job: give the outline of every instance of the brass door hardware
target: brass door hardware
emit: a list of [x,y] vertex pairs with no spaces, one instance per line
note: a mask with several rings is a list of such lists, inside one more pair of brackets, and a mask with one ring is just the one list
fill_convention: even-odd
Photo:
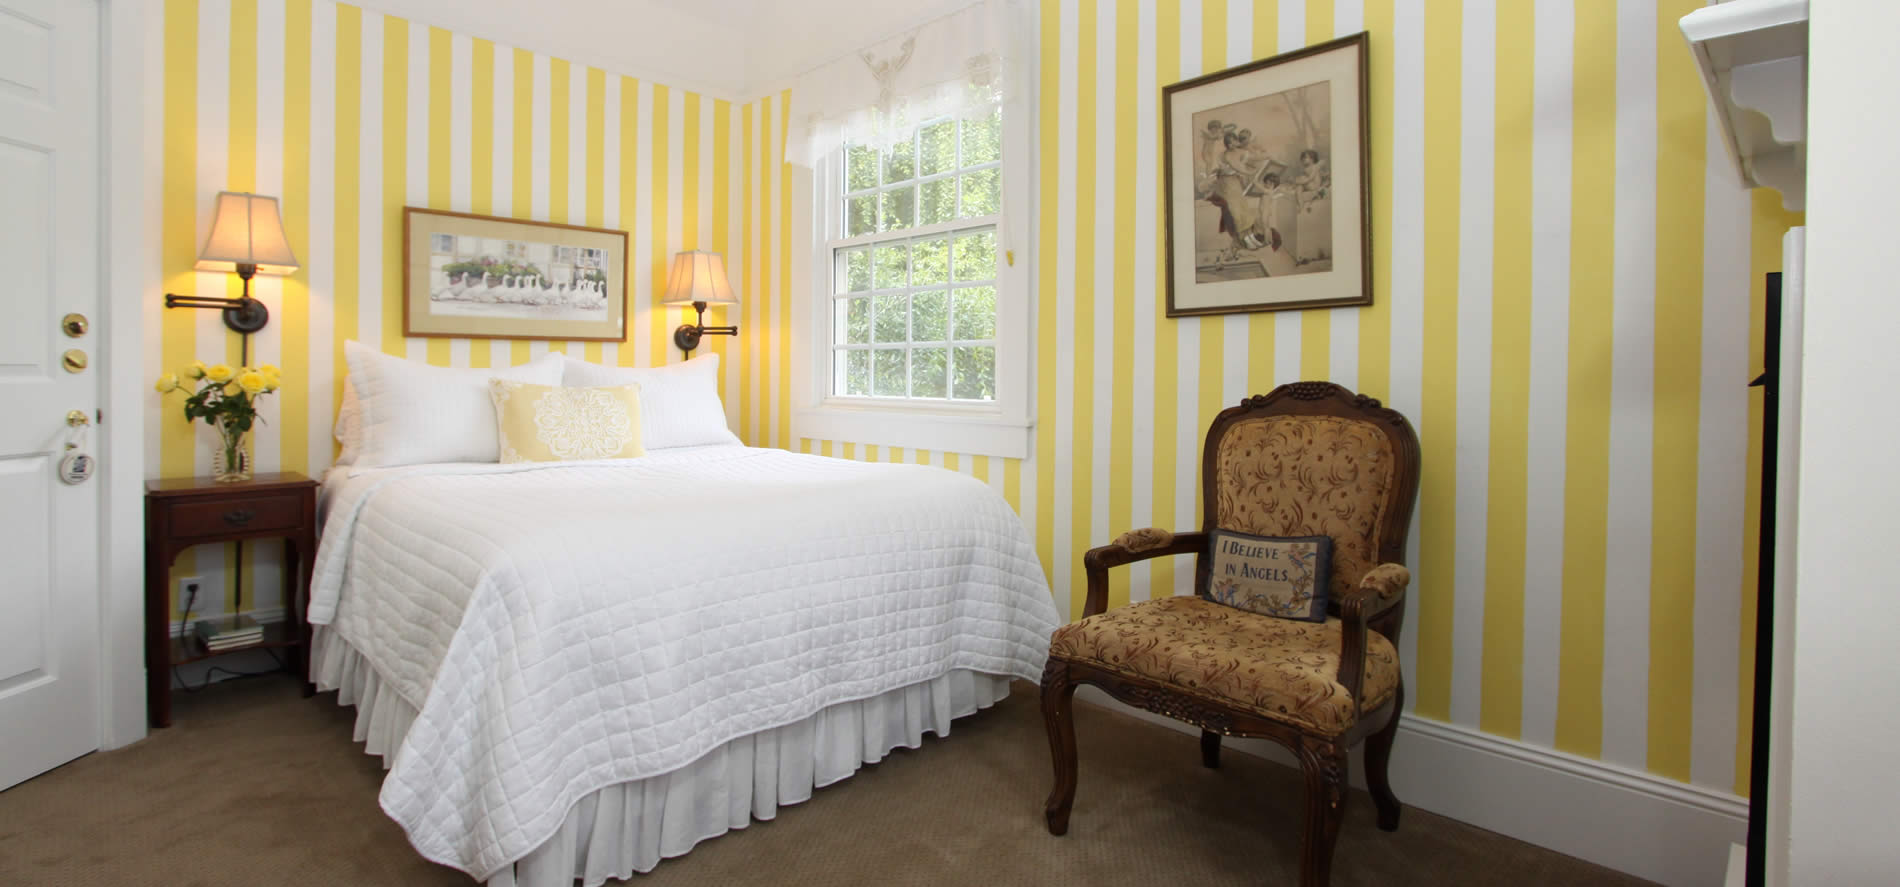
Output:
[[67,337],[74,338],[82,337],[89,331],[89,322],[85,315],[77,313],[67,313],[62,320],[61,328]]

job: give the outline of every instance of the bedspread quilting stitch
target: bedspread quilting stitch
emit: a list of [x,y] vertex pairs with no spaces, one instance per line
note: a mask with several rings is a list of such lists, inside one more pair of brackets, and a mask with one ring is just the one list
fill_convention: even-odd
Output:
[[733,738],[799,720],[831,704],[872,696],[960,669],[1037,680],[1058,618],[1031,539],[1017,515],[988,486],[963,475],[924,466],[859,463],[764,449],[708,447],[662,451],[642,459],[545,465],[432,465],[356,473],[326,492],[326,525],[314,568],[310,619],[342,635],[420,715],[392,759],[379,801],[423,855],[484,879],[547,840],[577,798],[608,785],[668,773]]

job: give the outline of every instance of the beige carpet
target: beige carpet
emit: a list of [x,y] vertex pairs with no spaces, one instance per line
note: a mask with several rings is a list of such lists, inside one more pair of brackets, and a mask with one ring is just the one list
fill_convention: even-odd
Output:
[[[1196,738],[1105,710],[1079,705],[1080,788],[1068,837],[1055,838],[1044,831],[1041,810],[1050,779],[1048,752],[1032,688],[1019,683],[1017,693],[986,712],[956,722],[952,737],[894,755],[767,821],[704,843],[693,852],[632,881],[639,887],[748,884],[1209,885],[1296,885],[1301,787],[1292,770],[1231,752],[1218,772],[1201,769]],[[304,701],[289,680],[273,677],[231,682],[176,701],[176,726],[126,749],[89,756],[0,794],[0,885],[468,885],[467,876],[422,860],[376,805],[380,765],[350,740],[353,709],[338,708],[331,693]],[[1338,846],[1334,885],[1639,885],[1636,879],[1409,807],[1396,834],[1377,831],[1369,798],[1355,792]]]

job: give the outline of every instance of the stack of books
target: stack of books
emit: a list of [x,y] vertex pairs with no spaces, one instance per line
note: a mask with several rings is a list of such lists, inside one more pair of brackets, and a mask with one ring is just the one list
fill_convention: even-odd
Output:
[[263,640],[263,626],[250,616],[240,615],[201,619],[195,623],[195,632],[207,651],[218,652],[253,645]]

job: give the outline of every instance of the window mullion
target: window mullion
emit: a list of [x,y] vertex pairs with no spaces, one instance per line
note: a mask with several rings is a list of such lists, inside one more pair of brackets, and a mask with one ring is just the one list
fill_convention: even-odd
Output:
[[[946,396],[954,397],[956,393],[954,385],[955,373],[956,347],[954,343],[957,316],[955,304],[954,255],[952,255],[952,282],[944,289],[945,313],[945,388]],[[958,150],[960,151],[961,138],[959,133]]]
[[[994,169],[1000,182],[1008,156],[966,166],[969,121],[953,114],[909,128],[911,174],[903,182],[887,182],[896,152],[871,146],[872,185],[851,191],[852,147],[845,146],[838,165],[838,182],[830,205],[838,210],[838,223],[827,226],[831,285],[827,298],[833,301],[828,323],[832,379],[827,389],[868,405],[953,404],[958,407],[992,405],[1003,395],[1000,387],[990,399],[959,397],[955,386],[958,350],[985,349],[995,361],[1002,340],[1016,341],[998,331],[987,339],[957,339],[961,315],[956,299],[958,288],[988,287],[999,291],[1004,281],[1002,230],[1006,214],[1000,210],[974,219],[956,216],[965,210],[964,177]],[[995,239],[995,265],[982,280],[961,279],[956,262],[956,238],[973,234]],[[928,176],[923,173],[923,129],[949,121],[952,165]],[[921,242],[946,241],[946,280],[926,286],[918,284],[915,248]],[[950,183],[952,219],[923,226],[924,188]],[[879,273],[878,250],[904,249],[906,268],[900,284],[887,287],[875,287]],[[882,342],[880,301],[903,299],[905,316],[902,340]],[[928,293],[944,302],[932,319],[943,324],[939,338],[926,342],[918,340],[920,317],[917,296]],[[879,355],[886,351],[899,353],[903,382],[897,393],[881,394]],[[909,228],[886,230],[896,219],[887,217],[886,194],[910,194]],[[866,342],[852,345],[849,315],[857,298],[865,299]],[[921,351],[939,353],[938,378],[922,389],[917,387]],[[860,395],[850,395],[851,352],[864,351],[867,375]],[[865,291],[851,292],[852,271],[848,264],[861,253],[870,275]],[[854,202],[869,203],[868,232],[850,237]],[[1003,324],[1002,299],[997,300],[995,324]]]
[[962,150],[964,121],[959,115],[953,127],[953,136],[955,140],[954,163],[960,172],[963,167],[963,154]]
[[[906,322],[904,346],[905,362],[905,397],[912,398],[916,397],[914,381],[916,306],[913,297],[916,293],[915,280],[915,262],[912,248],[913,240],[907,238],[904,243],[904,251],[906,267],[903,297],[906,310]],[[917,132],[912,132],[913,151],[912,160],[914,167],[920,161]],[[917,206],[913,200],[913,223],[915,218]]]
[[1001,215],[992,215],[965,219],[955,219],[900,232],[879,232],[834,240],[827,243],[827,248],[834,251],[868,246],[873,247],[903,241],[925,240],[946,234],[973,233],[985,228],[993,228],[998,231],[999,243],[1001,236]]
[[[867,295],[867,328],[866,333],[868,341],[866,345],[867,361],[866,393],[872,395],[877,394],[877,379],[878,373],[876,344],[877,340],[877,300],[875,296]],[[875,278],[875,265],[872,269],[873,280]]]

